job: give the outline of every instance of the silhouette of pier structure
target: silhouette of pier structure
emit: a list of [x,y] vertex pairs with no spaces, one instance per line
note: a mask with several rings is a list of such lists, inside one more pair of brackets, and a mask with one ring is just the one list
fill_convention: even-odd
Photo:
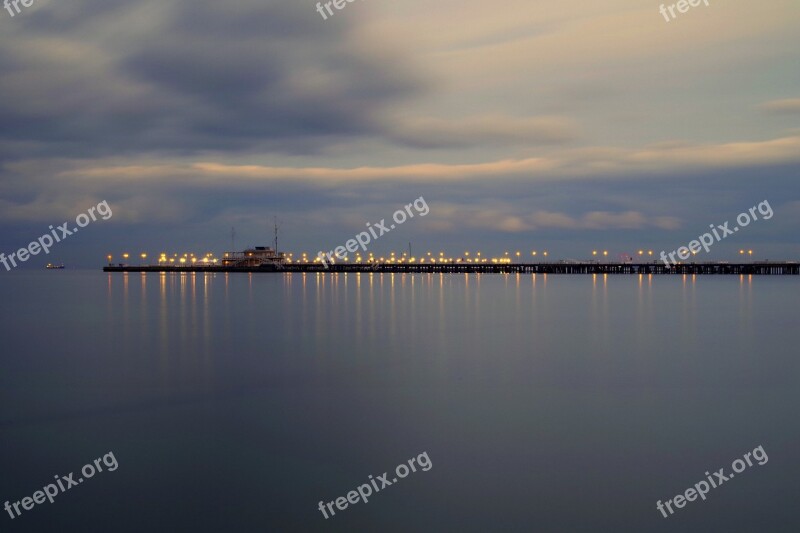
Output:
[[800,275],[800,262],[768,262],[726,263],[684,263],[667,267],[664,263],[614,263],[580,262],[514,263],[467,263],[463,262],[421,263],[341,263],[325,266],[319,263],[294,263],[245,267],[237,266],[202,265],[107,265],[102,270],[106,272],[245,272],[251,273],[272,272],[322,273],[327,272],[408,273],[543,274],[584,275],[588,274],[669,275]]

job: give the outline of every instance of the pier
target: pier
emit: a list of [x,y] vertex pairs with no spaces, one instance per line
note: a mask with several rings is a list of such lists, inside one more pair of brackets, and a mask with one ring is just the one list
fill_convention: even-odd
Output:
[[429,263],[386,263],[346,263],[334,264],[326,268],[319,263],[289,263],[260,266],[174,265],[108,265],[103,268],[103,272],[167,272],[256,273],[277,272],[300,273],[350,272],[383,273],[528,274],[578,274],[715,275],[800,275],[800,262],[708,263],[685,263],[668,267],[662,263],[613,263],[579,262],[517,263],[469,263],[461,262]]

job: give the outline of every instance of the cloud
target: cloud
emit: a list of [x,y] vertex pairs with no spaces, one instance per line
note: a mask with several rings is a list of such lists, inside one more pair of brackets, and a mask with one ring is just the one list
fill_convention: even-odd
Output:
[[[497,115],[480,116],[449,120],[430,118],[394,119],[390,122],[396,125],[390,135],[398,142],[415,148],[441,148],[468,147],[492,145],[523,145],[532,146],[546,144],[562,144],[577,139],[577,127],[572,121],[563,117],[552,116],[517,118]],[[391,126],[386,128],[391,131]]]
[[124,180],[137,181],[168,176],[178,180],[190,180],[194,186],[223,184],[229,186],[236,181],[251,182],[291,182],[306,181],[324,189],[350,182],[382,182],[393,181],[429,183],[490,179],[495,183],[502,179],[530,182],[547,181],[584,180],[599,177],[617,179],[640,179],[645,175],[657,176],[690,170],[741,168],[800,163],[800,135],[761,141],[747,141],[717,144],[693,144],[686,142],[670,142],[633,149],[590,147],[564,151],[545,157],[501,160],[467,164],[426,163],[381,167],[370,166],[351,168],[317,167],[276,167],[261,165],[232,164],[210,161],[173,164],[143,164],[107,166],[79,165],[58,174],[63,177],[77,177],[96,180]]
[[67,3],[56,2],[5,25],[0,40],[4,55],[0,59],[0,139],[6,147],[0,153],[5,159],[37,155],[82,157],[112,154],[268,151],[286,153],[317,153],[332,141],[382,135],[380,118],[390,106],[425,90],[426,82],[395,50],[362,41],[351,24],[344,20],[326,24],[302,3],[271,0],[238,0],[234,5],[214,0],[173,0],[167,3],[150,0],[134,3],[76,0]]
[[474,230],[511,234],[563,230],[568,232],[618,230],[640,230],[649,228],[674,229],[680,226],[679,219],[672,217],[650,216],[638,211],[611,212],[607,211],[594,211],[572,214],[565,212],[538,209],[531,212],[512,200],[501,202],[490,202],[488,206],[481,206],[436,202],[429,216],[418,223],[427,230],[448,233],[461,233]]
[[[502,8],[481,0],[368,2],[324,22],[311,3],[286,0],[70,0],[38,0],[23,16],[5,19],[0,37],[0,236],[9,241],[16,231],[21,241],[106,199],[114,208],[114,221],[97,227],[95,235],[108,231],[108,243],[133,240],[183,243],[193,230],[202,243],[218,235],[225,243],[231,226],[262,236],[266,213],[285,215],[296,233],[290,242],[338,240],[423,194],[432,207],[431,215],[403,229],[418,242],[441,230],[450,241],[512,242],[536,231],[537,239],[593,240],[636,239],[640,243],[679,228],[695,233],[763,199],[792,201],[800,159],[800,133],[776,130],[774,119],[748,121],[741,111],[763,101],[762,112],[797,117],[797,99],[767,101],[779,95],[793,95],[791,80],[782,74],[796,56],[798,1],[774,0],[771,10],[743,0],[694,12],[679,23],[666,24],[655,8],[622,0],[551,2],[545,8],[527,0],[509,0]],[[781,238],[791,243],[794,219],[776,206],[775,222],[762,227],[765,233],[785,224]],[[772,79],[768,84],[735,84],[742,79]]]
[[771,114],[800,114],[800,98],[795,98],[791,99],[785,99],[768,101],[759,105],[761,110]]

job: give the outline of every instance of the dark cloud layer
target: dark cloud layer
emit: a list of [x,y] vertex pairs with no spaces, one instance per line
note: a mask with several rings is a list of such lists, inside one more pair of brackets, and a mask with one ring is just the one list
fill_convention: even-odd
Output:
[[423,89],[424,83],[395,55],[358,41],[344,24],[325,24],[301,3],[266,0],[247,0],[230,3],[207,0],[174,0],[167,2],[126,2],[81,0],[50,3],[47,8],[4,22],[12,31],[0,35],[0,93],[0,134],[5,159],[21,155],[67,155],[75,157],[148,151],[191,153],[198,150],[261,150],[299,153],[317,150],[330,137],[358,137],[379,133],[375,116],[384,108]]
[[[452,13],[440,5],[367,3],[325,22],[314,10],[314,3],[294,0],[43,0],[13,19],[0,10],[0,251],[14,251],[45,231],[106,199],[114,209],[113,219],[93,225],[59,249],[60,259],[74,265],[96,266],[109,251],[224,251],[231,226],[237,226],[241,245],[269,241],[271,215],[283,218],[285,242],[296,251],[328,248],[422,195],[429,201],[431,214],[385,237],[375,249],[404,249],[408,244],[456,251],[479,248],[490,254],[516,248],[549,248],[555,257],[582,257],[595,246],[629,252],[633,247],[674,248],[767,198],[775,207],[775,218],[738,235],[736,243],[715,248],[716,258],[736,256],[735,246],[751,246],[773,257],[795,258],[800,252],[795,234],[800,208],[796,181],[800,136],[791,129],[798,105],[794,87],[747,92],[724,107],[706,104],[727,101],[725,85],[712,76],[687,80],[673,64],[661,64],[652,46],[697,45],[637,29],[632,35],[627,14],[608,27],[608,7],[583,2],[597,17],[570,4],[541,8],[516,0],[499,13],[492,4],[464,1],[465,24],[453,24]],[[683,119],[698,108],[700,120],[713,125],[726,113],[735,115],[746,100],[754,129],[725,131],[725,122],[706,130]],[[523,27],[541,14],[569,18],[569,10],[596,30],[575,30],[575,24],[551,24],[552,32],[528,34]],[[661,76],[699,91],[689,94],[657,86]],[[725,26],[718,31],[751,32],[751,21]],[[712,46],[699,55],[729,66]],[[647,66],[620,65],[632,53]],[[631,98],[631,93],[647,95],[646,103]],[[610,38],[609,27],[618,28],[619,37]],[[512,37],[485,40],[481,34]]]

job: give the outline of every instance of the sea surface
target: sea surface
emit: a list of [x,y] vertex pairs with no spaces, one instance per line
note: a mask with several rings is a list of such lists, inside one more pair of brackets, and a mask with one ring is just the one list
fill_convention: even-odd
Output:
[[[160,532],[378,531],[485,532],[800,532],[797,498],[800,493],[800,298],[800,277],[751,277],[330,274],[127,274],[63,270],[0,272],[0,504],[19,501],[73,471],[76,482],[84,465],[111,452],[119,468],[102,471],[14,518],[0,508],[1,531]],[[768,457],[665,518],[655,505],[681,493],[760,446]],[[326,519],[317,505],[343,497],[386,472],[391,485]],[[431,465],[397,480],[395,466],[426,453]]]

